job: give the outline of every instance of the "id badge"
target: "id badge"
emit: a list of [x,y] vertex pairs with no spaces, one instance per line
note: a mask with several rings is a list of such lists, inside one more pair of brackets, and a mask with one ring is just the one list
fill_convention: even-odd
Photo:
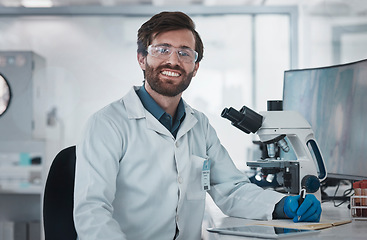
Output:
[[206,159],[203,163],[202,172],[202,176],[201,181],[202,179],[202,190],[206,191],[210,190],[210,167],[211,161],[208,159]]

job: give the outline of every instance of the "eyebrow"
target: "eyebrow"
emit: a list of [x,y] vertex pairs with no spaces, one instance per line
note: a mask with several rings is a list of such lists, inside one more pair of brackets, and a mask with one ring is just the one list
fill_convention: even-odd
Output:
[[[165,43],[161,43],[163,44],[157,44],[154,46],[160,46],[173,47],[171,44]],[[181,46],[177,48],[186,49],[193,49],[187,46]]]

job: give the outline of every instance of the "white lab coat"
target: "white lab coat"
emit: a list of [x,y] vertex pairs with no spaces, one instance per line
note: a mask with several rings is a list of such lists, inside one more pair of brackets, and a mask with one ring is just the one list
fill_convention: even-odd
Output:
[[284,195],[273,191],[265,190],[249,182],[248,178],[236,168],[226,150],[221,144],[207,118],[204,114],[193,109],[185,103],[186,116],[178,131],[176,140],[164,126],[145,109],[135,91],[136,87],[120,100],[112,103],[93,115],[88,122],[83,139],[77,146],[74,217],[76,229],[80,240],[173,240],[178,225],[179,233],[177,239],[191,240],[200,239],[206,192],[202,189],[201,178],[204,159],[211,159],[211,190],[208,192],[223,212],[231,216],[258,219],[271,219],[274,206]]

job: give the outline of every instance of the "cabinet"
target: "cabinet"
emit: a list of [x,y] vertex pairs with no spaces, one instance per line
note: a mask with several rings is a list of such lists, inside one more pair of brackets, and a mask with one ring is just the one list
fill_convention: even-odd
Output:
[[24,230],[24,234],[20,237],[17,235],[16,239],[33,240],[37,240],[41,239],[42,196],[45,174],[43,168],[46,150],[47,108],[48,101],[47,96],[47,87],[45,79],[45,61],[41,56],[29,51],[10,51],[6,52],[0,51],[0,74],[7,82],[10,88],[11,93],[11,97],[8,108],[4,114],[0,116],[0,240],[13,240],[13,234],[18,234]]
[[4,52],[0,51],[0,75],[7,80],[10,88],[11,96],[7,111],[0,117],[0,141],[6,141],[23,140],[45,139],[46,134],[47,116],[46,112],[49,101],[47,97],[47,82],[45,79],[45,60],[40,56],[32,52],[26,51],[14,51]]

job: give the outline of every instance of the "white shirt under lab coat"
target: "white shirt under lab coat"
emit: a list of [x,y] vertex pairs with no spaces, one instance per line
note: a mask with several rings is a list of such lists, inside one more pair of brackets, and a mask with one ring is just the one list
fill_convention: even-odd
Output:
[[208,192],[215,202],[224,213],[231,216],[256,219],[271,219],[275,204],[285,195],[269,190],[265,190],[249,182],[248,178],[236,168],[227,152],[220,142],[215,131],[204,114],[192,108],[185,103],[186,116],[178,131],[176,138],[155,118],[143,106],[135,91],[135,87],[120,100],[112,103],[96,113],[89,119],[83,138],[77,148],[74,214],[75,226],[80,240],[167,240],[175,239],[176,225],[180,232],[176,239],[193,240],[200,239],[206,193],[202,188],[201,180],[203,163],[206,158],[211,160],[210,178],[211,188]]

